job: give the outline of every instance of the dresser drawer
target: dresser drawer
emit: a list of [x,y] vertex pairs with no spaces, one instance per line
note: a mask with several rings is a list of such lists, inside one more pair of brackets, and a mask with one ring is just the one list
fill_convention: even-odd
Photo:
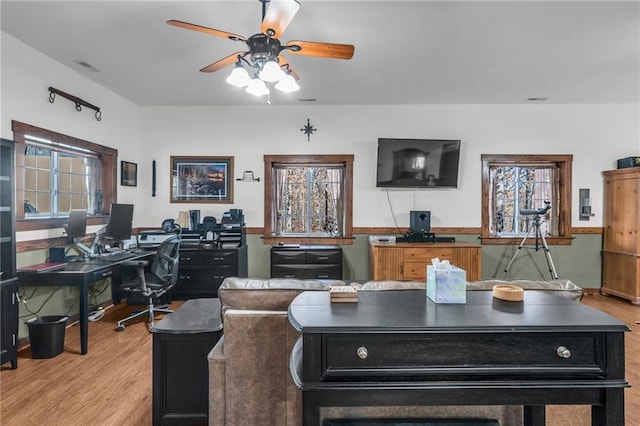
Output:
[[302,250],[271,250],[271,264],[304,264],[307,262],[306,257],[307,256],[306,251]]
[[219,264],[224,264],[231,265],[236,263],[237,259],[237,251],[229,250],[230,251],[222,250],[207,252],[202,252],[202,263],[206,265]]
[[181,266],[188,265],[202,265],[202,255],[200,252],[192,251],[180,251],[179,256],[179,263]]
[[307,250],[306,262],[312,264],[338,264],[342,263],[342,250]]
[[453,256],[453,249],[448,247],[443,247],[441,248],[437,247],[431,248],[418,247],[414,248],[404,248],[403,255],[404,262],[421,262],[427,264],[431,264],[433,258],[438,258],[441,260],[452,260]]
[[272,265],[271,270],[271,278],[286,278],[309,279],[341,279],[341,265],[321,265],[299,264],[292,264],[288,265]]
[[487,374],[509,378],[527,377],[534,380],[544,377],[592,379],[605,377],[604,336],[599,334],[561,333],[556,334],[542,333],[497,333],[491,334],[341,334],[326,335],[323,340],[325,368],[322,375],[322,381],[363,380],[374,381],[453,380],[475,380]]
[[413,281],[426,281],[426,270],[427,264],[423,263],[416,263],[408,262],[403,265],[403,279]]
[[177,297],[189,298],[204,297],[217,297],[217,292],[224,279],[229,276],[232,276],[235,270],[233,266],[229,265],[224,265],[214,268],[184,268],[179,271],[179,279],[177,285],[173,288],[172,293]]

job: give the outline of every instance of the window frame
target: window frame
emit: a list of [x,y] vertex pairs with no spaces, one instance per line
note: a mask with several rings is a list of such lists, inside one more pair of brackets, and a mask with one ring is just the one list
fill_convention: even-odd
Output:
[[[309,244],[353,244],[353,167],[354,155],[264,155],[264,214],[263,243],[272,245],[278,243]],[[341,165],[345,167],[344,178],[344,235],[339,237],[331,236],[276,236],[273,227],[273,216],[274,202],[272,198],[274,181],[273,170],[274,165],[299,165],[313,167],[325,165]]]
[[[16,145],[16,230],[19,232],[63,227],[67,222],[69,218],[60,216],[52,217],[25,217],[24,203],[25,197],[25,149],[27,144],[25,134],[58,142],[75,147],[89,150],[96,154],[101,161],[102,179],[103,207],[117,202],[117,159],[118,151],[112,148],[63,134],[14,120],[11,125]],[[89,215],[87,224],[92,225],[98,225],[107,223],[108,215]]]
[[[570,245],[573,239],[572,230],[572,168],[573,154],[550,154],[529,155],[517,154],[481,154],[482,168],[482,217],[481,236],[482,244],[514,244],[522,241],[523,236],[497,236],[489,234],[490,216],[490,171],[491,167],[499,164],[512,166],[543,165],[554,163],[558,171],[558,196],[559,200],[557,208],[558,214],[558,236],[544,236],[549,245]],[[524,244],[535,244],[535,235],[531,235]]]

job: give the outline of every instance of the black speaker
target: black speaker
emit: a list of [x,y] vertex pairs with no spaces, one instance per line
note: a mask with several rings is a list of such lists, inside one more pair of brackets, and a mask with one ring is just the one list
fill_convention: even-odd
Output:
[[425,234],[430,232],[430,211],[410,211],[410,232],[413,234]]
[[49,250],[49,262],[55,263],[60,262],[64,262],[65,260],[65,247],[50,247]]

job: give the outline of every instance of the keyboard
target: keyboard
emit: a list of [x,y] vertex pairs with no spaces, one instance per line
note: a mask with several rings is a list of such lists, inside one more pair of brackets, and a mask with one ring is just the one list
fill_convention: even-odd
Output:
[[136,256],[135,254],[127,251],[119,251],[117,252],[109,253],[98,257],[99,260],[107,262],[114,262],[126,260],[132,258]]

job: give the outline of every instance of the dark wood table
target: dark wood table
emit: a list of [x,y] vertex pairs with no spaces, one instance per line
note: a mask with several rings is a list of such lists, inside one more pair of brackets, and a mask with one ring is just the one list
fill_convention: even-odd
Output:
[[81,354],[86,355],[88,351],[88,318],[89,286],[103,279],[112,278],[112,291],[121,284],[120,265],[126,261],[147,259],[153,256],[155,251],[135,251],[133,257],[123,260],[110,262],[98,259],[69,262],[61,268],[39,272],[33,270],[25,271],[18,270],[17,275],[20,286],[49,287],[71,286],[79,288],[79,319],[81,342]]
[[592,405],[592,425],[624,426],[624,388],[630,386],[625,379],[624,333],[630,329],[612,316],[577,302],[535,291],[526,291],[524,302],[507,302],[494,299],[490,291],[471,291],[467,293],[467,303],[458,305],[436,304],[426,298],[424,291],[360,291],[358,303],[330,303],[328,292],[303,292],[289,306],[289,321],[302,335],[291,355],[293,379],[303,390],[303,425],[320,425],[320,407],[359,406],[480,405],[523,405],[525,425],[544,425],[546,404],[577,404]]

